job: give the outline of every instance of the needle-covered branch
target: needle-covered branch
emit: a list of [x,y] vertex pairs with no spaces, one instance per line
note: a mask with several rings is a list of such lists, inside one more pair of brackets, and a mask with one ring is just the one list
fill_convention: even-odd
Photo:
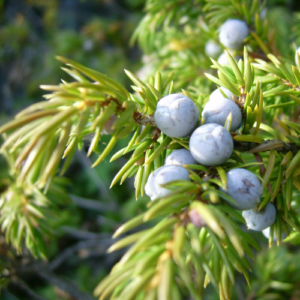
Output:
[[[62,69],[72,77],[72,82],[63,81],[60,85],[40,86],[49,93],[42,102],[33,105],[20,112],[13,120],[0,127],[4,139],[1,150],[8,164],[7,171],[0,182],[0,221],[7,240],[21,253],[24,246],[36,256],[43,256],[43,238],[48,238],[47,213],[55,203],[54,199],[63,200],[65,194],[61,175],[66,172],[76,151],[88,144],[87,156],[99,155],[90,166],[95,167],[110,155],[121,139],[128,138],[125,146],[112,155],[110,162],[126,156],[125,164],[116,172],[111,187],[133,176],[136,199],[146,194],[151,198],[146,211],[125,223],[115,232],[114,237],[126,234],[109,248],[110,252],[130,246],[125,254],[108,275],[95,289],[95,295],[103,299],[170,299],[179,300],[186,294],[200,300],[206,286],[211,283],[222,299],[230,299],[236,275],[240,273],[250,287],[251,280],[248,273],[251,269],[247,256],[254,259],[252,247],[259,250],[258,244],[244,228],[260,230],[270,227],[270,245],[276,236],[278,245],[285,233],[289,239],[299,239],[300,226],[297,194],[300,189],[300,135],[299,114],[300,58],[297,53],[295,66],[289,60],[278,56],[277,45],[260,1],[200,0],[190,2],[147,0],[145,16],[133,37],[150,56],[144,59],[152,69],[146,79],[127,70],[124,71],[132,83],[130,91],[117,81],[69,59],[58,57],[67,67]],[[102,150],[101,140],[103,134],[111,136]],[[142,224],[143,230],[135,229]]]

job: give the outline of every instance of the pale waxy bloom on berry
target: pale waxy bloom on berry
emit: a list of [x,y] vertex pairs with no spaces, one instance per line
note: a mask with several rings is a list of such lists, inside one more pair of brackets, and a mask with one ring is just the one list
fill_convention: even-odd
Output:
[[162,186],[167,183],[177,180],[190,180],[189,173],[184,167],[175,165],[166,165],[168,166],[163,166],[152,172],[148,178],[147,182],[145,186],[145,193],[150,197],[152,201],[158,198],[166,196],[173,192],[173,191]]
[[173,150],[171,154],[166,157],[165,161],[165,165],[179,165],[181,166],[189,164],[197,164],[197,162],[192,156],[190,151],[186,149],[176,149],[178,150]]
[[223,164],[231,155],[233,150],[233,142],[232,138],[230,134],[222,125],[216,124],[210,123],[212,124],[206,124],[199,127],[194,131],[190,138],[189,144],[191,153],[198,163],[207,166],[215,166]]
[[271,203],[268,203],[261,211],[257,211],[256,209],[247,210],[243,211],[242,215],[244,218],[246,222],[247,227],[250,229],[257,231],[261,231],[269,227],[275,222],[276,216],[276,210],[275,206]]
[[155,121],[158,128],[164,133],[168,136],[173,137],[185,137],[191,133],[196,126],[199,118],[199,112],[197,107],[195,103],[189,98],[181,94],[171,94],[159,100],[154,116]]
[[247,24],[244,21],[236,19],[231,19],[229,20],[228,20],[221,26],[219,36],[220,41],[226,48],[235,50],[240,49],[243,45],[244,39],[249,35],[250,31]]
[[226,173],[227,179],[227,190],[221,189],[223,192],[227,194],[236,201],[236,205],[234,205],[235,208],[241,210],[247,210],[255,208],[258,203],[260,202],[260,198],[262,194],[263,190],[259,180],[256,175],[249,171],[245,169],[239,168],[235,168]]

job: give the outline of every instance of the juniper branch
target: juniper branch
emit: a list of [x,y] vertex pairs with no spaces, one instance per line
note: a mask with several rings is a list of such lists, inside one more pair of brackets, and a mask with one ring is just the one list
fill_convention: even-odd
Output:
[[87,293],[80,291],[75,284],[71,282],[61,278],[57,276],[51,271],[49,267],[40,263],[34,263],[33,265],[27,266],[24,267],[19,270],[18,275],[21,277],[26,277],[26,274],[31,273],[33,273],[37,275],[41,278],[54,285],[71,295],[74,299],[79,300],[93,300],[94,298],[92,297]]
[[134,117],[134,120],[137,124],[146,125],[150,123],[151,125],[156,126],[156,124],[153,116],[144,115],[144,117],[141,113],[137,112],[134,112],[133,119]]
[[284,154],[285,154],[290,151],[295,155],[300,149],[300,147],[297,146],[293,143],[284,143],[283,141],[276,139],[273,139],[269,140],[264,140],[261,144],[250,142],[242,142],[234,141],[234,149],[243,152],[256,153],[269,151],[273,149]]
[[46,299],[41,297],[33,291],[23,280],[17,279],[19,280],[13,281],[13,284],[23,291],[30,299],[35,300],[44,300]]
[[99,250],[99,255],[101,255],[105,253],[109,247],[114,242],[110,239],[105,239],[107,240],[101,239],[92,239],[85,241],[81,241],[70,247],[66,249],[50,262],[48,266],[50,270],[54,270],[58,268],[63,262],[69,258],[74,254],[79,251],[83,249],[97,247],[101,246],[101,250]]

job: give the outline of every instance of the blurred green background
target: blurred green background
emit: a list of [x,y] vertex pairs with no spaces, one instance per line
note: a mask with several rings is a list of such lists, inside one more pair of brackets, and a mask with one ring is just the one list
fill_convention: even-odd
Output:
[[[42,99],[43,92],[39,88],[39,84],[58,84],[61,79],[71,80],[60,68],[61,64],[53,58],[57,55],[68,57],[118,80],[130,89],[129,82],[123,70],[127,69],[136,72],[142,67],[141,59],[142,55],[137,46],[129,47],[129,40],[143,13],[144,0],[0,0],[0,124],[5,123],[23,108]],[[148,200],[144,198],[135,201],[134,195],[133,180],[128,180],[122,185],[109,189],[111,180],[126,160],[126,157],[109,164],[109,157],[95,169],[90,169],[91,163],[95,158],[87,159],[84,152],[78,152],[66,176],[69,180],[68,191],[72,200],[70,205],[61,206],[59,218],[53,219],[54,239],[48,242],[49,263],[32,262],[27,252],[23,257],[15,255],[14,251],[5,245],[0,236],[0,258],[2,262],[1,294],[0,299],[10,300],[61,299],[69,300],[80,299],[89,300],[96,285],[110,270],[124,252],[120,251],[107,255],[106,250],[112,244],[111,236],[118,226],[134,216],[144,211]],[[288,251],[286,247],[274,248],[271,253],[266,253],[267,241],[261,233],[252,233],[264,250],[255,261],[254,270],[251,280],[255,291],[250,293],[244,280],[238,277],[233,299],[241,299],[249,292],[248,300],[259,299],[259,293],[276,286],[279,280],[288,281],[296,287],[291,294],[284,294],[285,289],[290,290],[289,286],[281,286],[283,292],[278,298],[275,293],[273,299],[300,299],[299,261],[296,248],[290,246]],[[278,7],[273,10],[273,15],[288,20],[288,9],[299,10],[300,1],[282,0],[269,0],[269,4]],[[16,272],[15,280],[5,281],[5,264],[8,269]],[[217,294],[209,287],[205,299],[218,299]],[[128,140],[119,141],[117,148],[124,147]],[[289,28],[283,25],[281,34],[288,34]],[[102,137],[103,146],[109,138]]]

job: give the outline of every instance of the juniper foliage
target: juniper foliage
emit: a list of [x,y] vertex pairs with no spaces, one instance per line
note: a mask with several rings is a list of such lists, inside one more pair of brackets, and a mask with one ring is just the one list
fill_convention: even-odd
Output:
[[[99,155],[91,167],[96,167],[113,151],[117,141],[130,136],[128,145],[112,155],[111,162],[127,154],[132,155],[115,176],[111,185],[122,184],[127,178],[134,177],[135,197],[144,196],[144,188],[150,173],[163,165],[166,157],[174,149],[189,148],[189,138],[169,138],[157,128],[153,117],[158,101],[166,95],[180,92],[192,99],[199,109],[199,125],[203,124],[201,113],[210,93],[217,87],[225,87],[236,96],[234,100],[242,110],[243,122],[236,132],[231,132],[234,142],[234,153],[222,166],[208,167],[197,165],[186,165],[191,181],[175,181],[165,185],[173,193],[149,203],[145,212],[129,220],[114,233],[114,238],[127,234],[109,248],[109,252],[130,246],[122,258],[95,290],[94,294],[101,299],[183,299],[189,294],[194,300],[203,299],[207,285],[213,285],[221,299],[231,299],[237,273],[242,273],[249,287],[251,268],[247,258],[255,259],[254,249],[260,250],[260,246],[245,228],[242,213],[231,207],[235,201],[218,188],[226,189],[226,172],[233,168],[246,168],[256,174],[262,182],[263,193],[257,210],[263,210],[270,201],[276,206],[277,218],[271,228],[269,242],[271,246],[275,235],[279,245],[283,231],[289,236],[283,241],[299,243],[300,222],[299,218],[300,162],[300,127],[298,122],[300,99],[300,57],[293,47],[288,37],[277,37],[280,27],[274,23],[274,16],[265,11],[268,2],[255,0],[198,0],[192,1],[170,0],[166,1],[146,0],[145,15],[132,37],[132,43],[136,42],[144,52],[148,74],[135,75],[128,70],[124,71],[132,82],[130,91],[116,80],[67,58],[57,57],[64,65],[63,70],[70,75],[70,80],[56,85],[41,85],[46,92],[45,100],[29,106],[0,128],[3,139],[1,154],[7,164],[6,171],[1,173],[0,199],[1,229],[6,239],[20,254],[26,248],[36,257],[46,258],[46,241],[52,234],[47,219],[56,203],[69,198],[63,187],[65,180],[62,176],[68,168],[77,149],[82,152],[84,137],[92,137],[87,153],[88,158],[93,153]],[[228,19],[241,19],[250,27],[250,35],[244,41],[244,50],[227,51],[218,41],[218,29]],[[253,288],[262,300],[276,292],[279,297],[287,292],[293,294],[294,286],[282,277],[273,280],[264,277],[268,288],[257,290],[257,281]],[[212,39],[225,53],[229,64],[222,64],[206,55],[205,46]],[[116,116],[110,139],[104,150],[99,151],[99,144],[105,125],[112,115]],[[200,215],[206,225],[199,228],[191,222],[190,213],[193,209]],[[295,35],[299,27],[299,14],[295,14],[292,19]],[[229,115],[224,125],[229,132],[233,116]],[[146,229],[129,232],[144,223],[151,224]],[[270,256],[282,255],[271,248]],[[262,268],[260,255],[256,271]]]

